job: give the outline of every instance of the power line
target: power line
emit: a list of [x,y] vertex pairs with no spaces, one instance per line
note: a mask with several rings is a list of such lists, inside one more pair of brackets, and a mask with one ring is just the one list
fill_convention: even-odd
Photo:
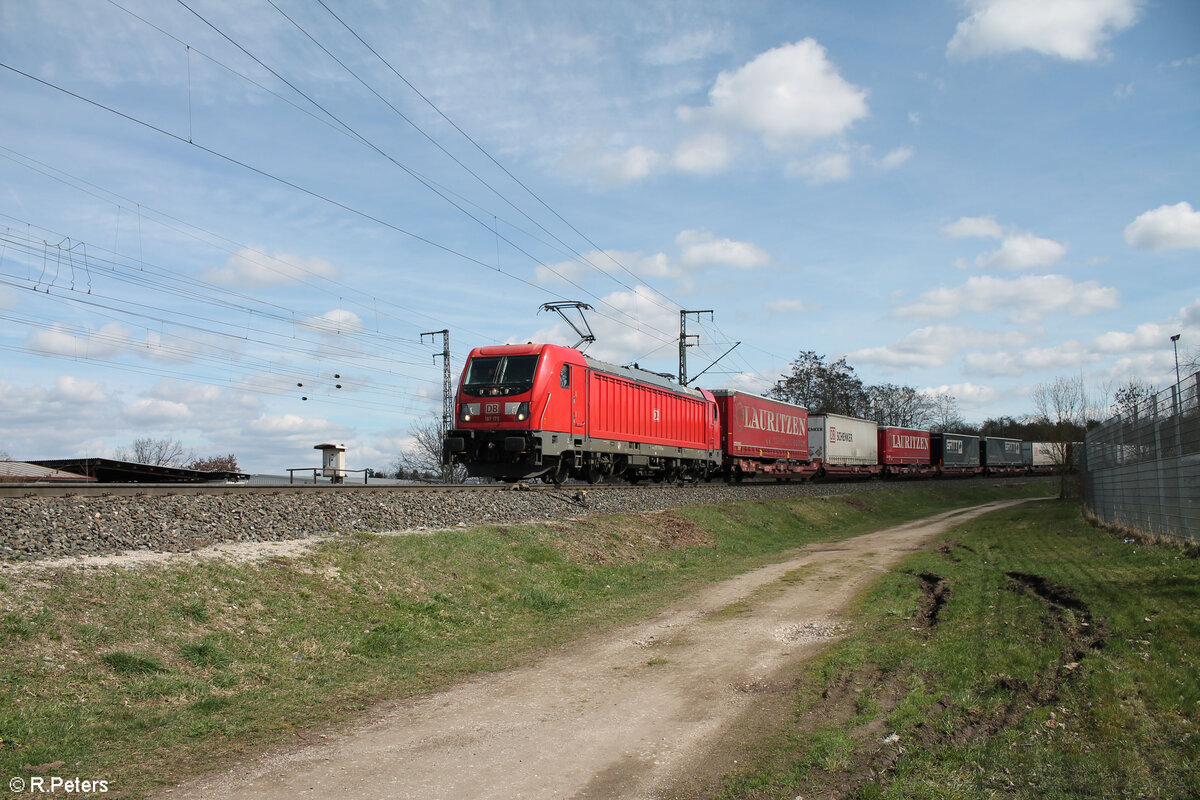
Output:
[[[347,123],[299,88],[181,0],[175,0],[182,6],[235,47],[265,69],[343,128],[357,140],[417,180],[484,229],[491,230],[485,221],[478,218],[410,170],[400,162],[362,135]],[[358,76],[276,6],[272,0],[267,0],[277,11],[311,41],[403,119],[419,131],[436,146],[490,189],[489,184],[455,158]],[[501,237],[508,244],[566,282],[617,312],[634,318],[584,287],[551,268],[507,238]],[[496,270],[502,272],[497,265]]]
[[[592,247],[595,251],[600,252],[622,270],[674,305],[675,309],[682,308],[681,304],[654,288],[643,278],[630,270],[579,230],[495,158],[472,137],[456,123],[380,54],[322,0],[316,0],[320,5],[385,66],[483,155],[541,205]],[[545,232],[552,236],[550,232],[501,195],[511,206]],[[580,254],[576,254],[592,268],[600,269]],[[400,115],[420,131],[421,129],[406,116]],[[435,142],[437,146],[449,155],[447,151]],[[490,185],[479,178],[490,190]],[[475,172],[464,166],[474,176]],[[623,286],[633,289],[618,281]],[[458,159],[449,156],[459,163]]]

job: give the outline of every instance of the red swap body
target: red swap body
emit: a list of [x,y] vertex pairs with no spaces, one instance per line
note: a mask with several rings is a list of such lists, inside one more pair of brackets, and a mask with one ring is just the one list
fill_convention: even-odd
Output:
[[721,448],[724,458],[723,473],[727,480],[770,478],[782,480],[805,479],[815,474],[817,469],[809,457],[808,434],[808,413],[805,407],[734,390],[714,390],[712,394],[717,402],[721,425]]
[[448,456],[467,466],[468,474],[512,481],[541,477],[548,482],[560,482],[569,477],[595,482],[611,476],[635,481],[703,478],[720,466],[718,409],[710,392],[682,387],[654,373],[607,364],[569,348],[544,343],[476,348],[469,353],[456,396],[456,424],[444,440]]
[[890,426],[878,428],[878,460],[884,477],[917,477],[934,475],[938,471],[931,461],[931,434],[924,430]]

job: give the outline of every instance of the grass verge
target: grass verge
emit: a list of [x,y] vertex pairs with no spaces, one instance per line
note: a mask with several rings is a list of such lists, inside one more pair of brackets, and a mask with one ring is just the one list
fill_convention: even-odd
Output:
[[796,694],[796,713],[786,730],[761,746],[750,767],[728,777],[719,797],[737,799],[812,797],[883,798],[991,798],[1200,797],[1200,587],[1200,557],[1176,546],[1138,542],[1087,524],[1076,504],[1053,501],[993,513],[951,531],[937,550],[917,554],[878,583],[860,600],[850,635],[807,666]]
[[1001,487],[975,485],[689,508],[670,513],[620,516],[398,536],[354,534],[321,544],[305,555],[246,563],[188,560],[157,566],[13,571],[0,575],[0,776],[69,775],[108,781],[109,796],[133,797],[278,745],[304,741],[326,725],[347,721],[375,702],[436,689],[468,674],[514,666],[551,647],[642,617],[692,588],[748,569],[812,541],[832,540],[944,510],[1001,498],[1045,494],[1046,484]]

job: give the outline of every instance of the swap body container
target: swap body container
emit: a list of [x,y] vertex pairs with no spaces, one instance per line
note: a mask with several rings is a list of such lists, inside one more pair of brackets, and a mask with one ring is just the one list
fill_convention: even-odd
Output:
[[931,461],[931,437],[929,432],[924,430],[891,426],[878,428],[878,443],[879,463],[884,474],[889,476],[933,474],[935,470]]
[[805,407],[735,390],[718,389],[711,391],[717,403],[721,426],[721,444],[726,475],[734,479],[756,476],[773,477],[803,478],[817,472],[812,464],[809,451],[808,412]]
[[1065,445],[1048,442],[1026,442],[1022,441],[1022,460],[1027,470],[1036,474],[1047,474],[1053,472],[1062,459],[1056,456],[1063,451]]
[[974,435],[951,433],[939,433],[931,435],[931,461],[940,474],[947,476],[966,476],[980,474],[983,469],[981,461],[980,437]]
[[986,474],[1012,474],[1024,471],[1024,460],[1022,456],[1022,440],[999,437],[982,437],[981,444],[982,463]]
[[826,414],[809,416],[809,452],[814,461],[820,461],[820,469],[818,473],[868,475],[879,472],[877,426],[875,422],[841,415]]

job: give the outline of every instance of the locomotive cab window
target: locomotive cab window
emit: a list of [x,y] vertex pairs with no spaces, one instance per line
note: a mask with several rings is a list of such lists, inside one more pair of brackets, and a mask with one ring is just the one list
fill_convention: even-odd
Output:
[[531,391],[538,358],[537,354],[521,356],[497,356],[477,357],[472,360],[461,389],[464,393],[474,396],[506,396]]
[[560,374],[560,386],[563,388],[570,388],[570,365],[564,364],[561,369]]

